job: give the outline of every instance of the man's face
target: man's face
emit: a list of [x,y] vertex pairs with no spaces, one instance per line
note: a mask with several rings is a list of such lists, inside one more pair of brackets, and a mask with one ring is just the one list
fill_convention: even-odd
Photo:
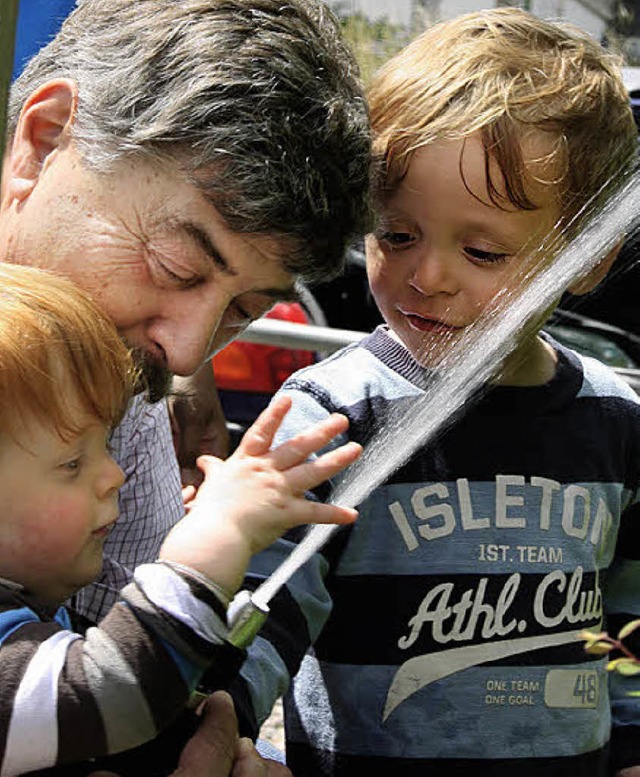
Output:
[[207,357],[238,335],[247,324],[270,308],[277,299],[292,297],[294,278],[282,268],[282,247],[269,237],[245,235],[230,231],[202,192],[175,169],[161,169],[144,162],[125,162],[109,175],[96,175],[85,168],[71,145],[48,154],[33,190],[22,200],[5,196],[0,224],[0,252],[10,261],[40,267],[69,277],[91,295],[113,320],[123,338],[162,384],[164,371],[182,375],[192,374]]

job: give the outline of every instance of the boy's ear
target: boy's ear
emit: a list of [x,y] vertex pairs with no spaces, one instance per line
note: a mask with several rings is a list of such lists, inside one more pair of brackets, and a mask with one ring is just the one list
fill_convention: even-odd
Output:
[[568,287],[568,291],[572,294],[578,296],[584,295],[592,291],[598,286],[608,273],[619,253],[624,243],[624,239],[621,239],[607,255],[587,274]]
[[8,151],[3,173],[3,194],[5,199],[22,201],[27,198],[35,186],[49,156],[57,149],[64,147],[68,142],[77,104],[77,87],[74,81],[67,79],[56,79],[39,86],[29,97],[23,107]]

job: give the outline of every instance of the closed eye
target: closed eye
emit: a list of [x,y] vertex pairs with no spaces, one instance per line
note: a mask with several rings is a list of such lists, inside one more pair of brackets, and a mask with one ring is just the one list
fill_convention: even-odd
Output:
[[170,267],[162,261],[156,260],[156,266],[160,271],[171,283],[182,286],[184,288],[189,288],[198,284],[201,280],[198,276],[193,274],[185,275],[181,275],[177,273]]
[[232,308],[236,319],[239,319],[242,325],[246,325],[258,319],[271,309],[275,305],[277,301],[273,296],[262,293],[256,293],[252,292],[240,296],[233,301]]
[[249,326],[248,325],[254,318],[250,313],[239,304],[234,302],[232,306],[231,313],[234,320],[234,325],[241,327]]
[[225,327],[233,329],[239,332],[243,331],[247,327],[263,313],[255,315],[243,305],[234,300],[227,309],[225,316]]
[[468,246],[464,248],[464,252],[475,262],[481,264],[501,263],[507,261],[511,255],[505,252],[491,252]]

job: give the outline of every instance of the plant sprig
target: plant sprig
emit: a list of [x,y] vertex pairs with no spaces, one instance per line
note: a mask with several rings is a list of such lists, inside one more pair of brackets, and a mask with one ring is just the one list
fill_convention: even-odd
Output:
[[[585,650],[592,655],[604,656],[614,650],[620,652],[622,656],[609,661],[606,666],[607,670],[628,677],[640,675],[640,658],[636,655],[625,645],[624,640],[640,628],[640,618],[626,624],[619,632],[616,638],[611,637],[608,633],[603,631],[598,633],[587,630],[581,631],[578,637],[585,641]],[[628,695],[640,697],[640,691],[631,691]]]

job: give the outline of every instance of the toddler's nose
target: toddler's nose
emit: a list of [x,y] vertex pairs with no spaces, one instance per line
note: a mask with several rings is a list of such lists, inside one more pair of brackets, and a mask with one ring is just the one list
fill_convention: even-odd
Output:
[[415,289],[427,297],[442,293],[447,294],[454,294],[458,289],[458,282],[454,264],[444,252],[432,248],[425,251],[418,257],[410,282]]

